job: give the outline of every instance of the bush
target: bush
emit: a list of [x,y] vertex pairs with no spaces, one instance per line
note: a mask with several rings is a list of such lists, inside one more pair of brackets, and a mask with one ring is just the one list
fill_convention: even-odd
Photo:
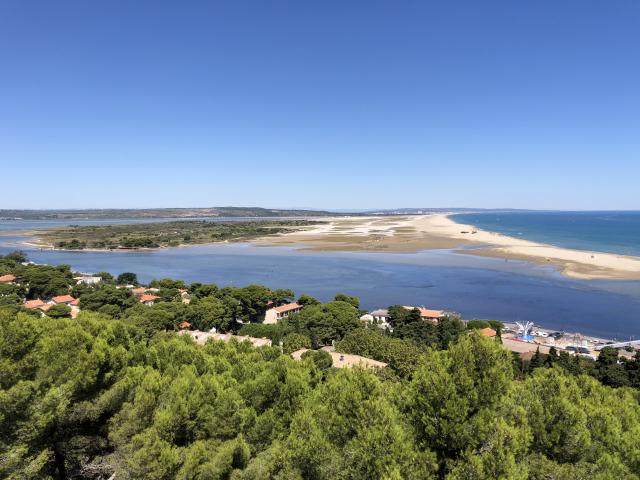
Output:
[[283,351],[285,354],[289,354],[301,349],[306,348],[308,349],[311,348],[311,340],[307,336],[297,333],[290,333],[283,338]]
[[479,329],[490,328],[490,324],[488,321],[484,320],[471,320],[467,322],[467,329]]
[[56,304],[47,310],[46,315],[52,318],[66,318],[70,317],[71,313],[71,309],[68,305],[64,304]]
[[321,370],[325,370],[331,368],[333,364],[333,360],[330,354],[323,350],[308,350],[301,355],[301,359],[311,359],[316,366]]

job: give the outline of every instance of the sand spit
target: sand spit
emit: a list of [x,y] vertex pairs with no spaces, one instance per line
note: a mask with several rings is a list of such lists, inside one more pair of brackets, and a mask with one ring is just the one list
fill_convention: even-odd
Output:
[[567,249],[511,237],[492,232],[475,229],[471,226],[457,223],[445,213],[431,215],[368,217],[345,217],[324,219],[327,223],[298,232],[257,240],[257,244],[300,246],[305,249],[320,251],[342,250],[346,251],[413,252],[428,249],[453,249],[463,246],[476,246],[479,248],[457,250],[461,253],[491,257],[522,260],[555,266],[564,274],[571,277],[585,279],[619,279],[640,280],[640,258],[606,253]]

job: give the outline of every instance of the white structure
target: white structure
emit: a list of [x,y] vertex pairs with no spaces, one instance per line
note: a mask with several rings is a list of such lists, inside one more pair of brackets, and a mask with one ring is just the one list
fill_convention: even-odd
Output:
[[370,315],[373,317],[373,321],[378,324],[383,323],[388,323],[389,315],[389,314],[387,309],[378,309],[371,312],[370,311]]
[[271,308],[265,311],[263,324],[276,324],[280,320],[287,317],[292,314],[299,312],[302,308],[302,306],[296,303],[291,303]]
[[94,285],[100,283],[102,280],[102,278],[98,276],[85,275],[81,275],[81,276],[74,277],[78,285],[82,283],[86,284],[87,285]]

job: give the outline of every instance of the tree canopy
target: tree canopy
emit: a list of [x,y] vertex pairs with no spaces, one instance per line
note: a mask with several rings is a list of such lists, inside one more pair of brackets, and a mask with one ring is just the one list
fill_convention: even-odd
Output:
[[[81,297],[81,311],[75,319],[24,311],[19,305],[0,305],[0,479],[135,479],[306,480],[495,479],[550,480],[622,478],[640,480],[640,356],[622,361],[613,348],[606,348],[595,363],[563,353],[540,354],[536,367],[523,372],[502,345],[466,329],[451,317],[423,331],[406,311],[402,336],[367,327],[359,321],[357,308],[350,302],[311,303],[278,325],[244,324],[241,333],[278,339],[273,346],[256,348],[247,342],[210,340],[202,346],[174,331],[185,319],[203,328],[254,317],[278,294],[264,287],[218,288],[203,284],[187,286],[194,292],[192,305],[169,299],[145,307],[129,291],[108,285],[95,286]],[[333,369],[331,356],[323,350],[308,350],[298,362],[288,352],[334,342],[338,351],[373,357],[388,363],[388,369]],[[0,256],[0,266],[25,279],[30,266]],[[66,278],[67,268],[51,268],[46,275]],[[163,281],[161,288],[178,288]]]

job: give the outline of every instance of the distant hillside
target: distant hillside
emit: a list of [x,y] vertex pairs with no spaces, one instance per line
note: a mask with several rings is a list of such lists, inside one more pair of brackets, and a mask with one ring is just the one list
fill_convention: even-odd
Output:
[[289,217],[329,216],[337,214],[328,211],[267,209],[258,207],[212,207],[208,208],[169,208],[147,209],[98,209],[76,210],[72,209],[64,210],[0,210],[0,219],[28,219],[32,220],[47,219],[103,219],[126,218],[183,218],[216,217]]

